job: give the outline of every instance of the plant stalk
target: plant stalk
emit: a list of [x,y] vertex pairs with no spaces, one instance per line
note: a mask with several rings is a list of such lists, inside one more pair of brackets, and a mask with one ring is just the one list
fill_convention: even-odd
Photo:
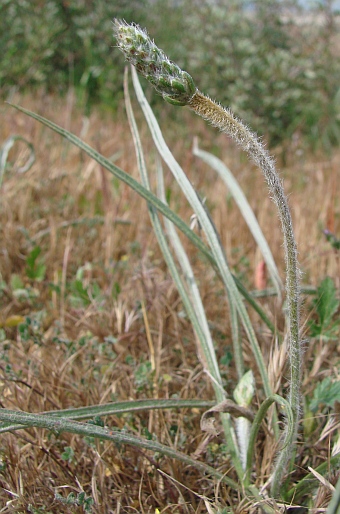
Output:
[[296,244],[293,229],[291,214],[281,181],[275,169],[274,161],[256,135],[249,130],[230,110],[224,108],[197,90],[188,103],[188,105],[194,112],[231,137],[247,153],[250,158],[262,171],[273,199],[278,209],[284,240],[284,249],[286,264],[286,294],[289,329],[290,388],[289,401],[293,415],[293,430],[286,430],[284,446],[277,460],[272,481],[272,495],[277,498],[284,473],[291,455],[292,447],[296,441],[299,420],[300,406],[301,371],[301,357],[302,353],[299,329],[299,273]]

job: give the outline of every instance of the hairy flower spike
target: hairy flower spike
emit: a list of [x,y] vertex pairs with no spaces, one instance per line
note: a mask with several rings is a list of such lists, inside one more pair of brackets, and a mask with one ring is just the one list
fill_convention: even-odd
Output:
[[126,59],[136,67],[137,71],[147,79],[163,97],[165,100],[174,105],[183,106],[188,104],[195,93],[196,89],[194,82],[191,76],[174,63],[168,59],[164,52],[156,46],[145,31],[135,24],[127,24],[125,21],[114,19],[114,35],[116,38],[118,46],[124,54]]

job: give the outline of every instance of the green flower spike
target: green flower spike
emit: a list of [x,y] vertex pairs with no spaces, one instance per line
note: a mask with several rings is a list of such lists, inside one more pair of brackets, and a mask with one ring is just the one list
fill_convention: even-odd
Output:
[[135,24],[127,24],[125,21],[114,19],[114,35],[120,48],[124,54],[127,61],[134,65],[139,73],[147,79],[163,97],[166,101],[174,105],[183,106],[188,104],[195,93],[196,89],[193,79],[188,73],[180,69],[176,64],[169,60],[163,51],[156,46],[145,31]]

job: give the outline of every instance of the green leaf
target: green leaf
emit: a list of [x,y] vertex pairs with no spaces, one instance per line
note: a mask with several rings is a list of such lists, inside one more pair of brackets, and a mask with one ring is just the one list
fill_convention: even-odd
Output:
[[0,149],[0,187],[1,187],[3,179],[4,174],[9,163],[8,158],[9,153],[16,141],[20,141],[24,143],[29,148],[30,154],[25,164],[19,168],[17,168],[17,172],[22,173],[26,173],[31,167],[35,161],[35,154],[33,145],[26,140],[26,139],[21,136],[11,136],[5,141]]
[[323,381],[318,384],[315,388],[313,398],[310,404],[310,410],[315,413],[318,409],[318,407],[322,404],[332,408],[334,408],[335,401],[339,401],[340,397],[340,380],[333,382],[330,377],[326,377]]
[[317,311],[319,315],[321,324],[327,326],[330,322],[332,317],[336,312],[339,306],[339,301],[336,297],[336,290],[334,282],[330,277],[326,277],[322,282],[318,290],[319,300],[317,306]]
[[152,370],[151,368],[151,364],[148,360],[148,362],[145,362],[141,363],[135,371],[134,376],[134,380],[135,384],[138,389],[139,390],[144,388],[152,383],[152,379],[151,374]]
[[42,281],[45,277],[46,270],[46,266],[41,262],[39,262],[39,257],[41,253],[41,249],[40,246],[35,246],[29,254],[26,259],[26,274],[29,279],[38,281]]
[[66,461],[70,463],[73,461],[74,457],[74,451],[70,446],[66,446],[64,449],[64,451],[61,455],[62,460]]
[[36,260],[40,254],[41,253],[41,249],[39,246],[35,246],[30,253],[26,259],[26,262],[29,267],[34,267]]
[[340,324],[340,319],[332,320],[339,307],[340,303],[336,296],[336,288],[334,282],[330,277],[326,277],[321,283],[317,291],[317,297],[314,302],[316,313],[318,317],[318,321],[313,320],[310,324],[310,335],[313,337],[322,337],[325,339],[334,339],[336,336],[336,332]]
[[19,275],[15,274],[12,274],[11,277],[10,282],[10,286],[13,292],[14,291],[20,289],[24,289],[24,284],[22,281],[22,280]]
[[280,298],[283,287],[272,253],[251,207],[243,191],[232,173],[222,161],[212,154],[202,150],[198,146],[197,138],[195,138],[193,148],[193,153],[213,168],[222,179],[229,190],[240,210],[241,214],[246,222],[265,260],[277,294]]

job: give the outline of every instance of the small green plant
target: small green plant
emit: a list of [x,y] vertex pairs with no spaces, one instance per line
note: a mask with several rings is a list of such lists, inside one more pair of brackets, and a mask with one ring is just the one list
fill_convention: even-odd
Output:
[[134,376],[134,380],[136,387],[138,391],[141,391],[146,388],[152,386],[152,371],[151,362],[147,361],[149,362],[143,362],[139,364],[135,371]]
[[72,506],[79,506],[83,507],[84,512],[88,513],[92,513],[93,510],[92,507],[94,503],[93,497],[87,496],[85,492],[81,492],[77,494],[71,493],[65,498],[57,492],[55,495],[55,499],[65,505]]
[[52,514],[52,512],[45,509],[45,507],[39,508],[37,508],[31,505],[28,505],[27,507],[27,511],[33,514]]
[[[100,304],[103,299],[104,295],[99,284],[92,278],[92,267],[90,263],[86,263],[86,264],[78,268],[74,279],[67,284],[67,292],[68,300],[73,308],[85,308],[94,303]],[[60,293],[60,288],[57,292]],[[113,295],[116,293],[113,290]]]
[[28,316],[25,317],[24,320],[20,320],[20,322],[18,325],[18,332],[20,337],[23,342],[31,340],[35,344],[41,346],[43,339],[43,332],[42,327],[45,316],[45,311],[37,311]]
[[39,296],[39,292],[37,288],[31,286],[23,282],[22,278],[17,274],[13,274],[10,279],[10,289],[14,297],[20,302],[36,303],[35,302]]
[[62,460],[63,460],[69,463],[69,464],[73,462],[74,458],[74,450],[69,446],[68,446],[64,448],[64,452],[61,455]]
[[41,255],[41,246],[35,246],[28,255],[26,259],[26,275],[30,280],[40,282],[44,280],[46,272],[46,266],[43,262]]

